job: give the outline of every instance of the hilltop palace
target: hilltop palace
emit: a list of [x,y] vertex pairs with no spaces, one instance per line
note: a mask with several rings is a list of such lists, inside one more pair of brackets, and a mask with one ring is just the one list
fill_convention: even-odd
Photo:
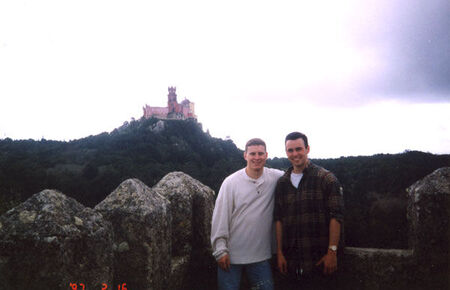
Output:
[[180,104],[177,102],[176,87],[169,87],[168,90],[169,91],[168,98],[168,107],[153,107],[146,105],[143,108],[144,113],[143,117],[147,119],[153,117],[164,119],[180,119],[184,120],[190,118],[197,119],[194,110],[194,103],[185,98]]

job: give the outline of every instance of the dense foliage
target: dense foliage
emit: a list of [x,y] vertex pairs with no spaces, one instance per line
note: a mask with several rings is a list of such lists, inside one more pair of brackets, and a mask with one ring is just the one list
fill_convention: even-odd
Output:
[[23,140],[15,141],[8,139],[0,140],[0,199],[3,203],[0,213],[4,212],[6,207],[24,200],[33,194],[47,188],[57,189],[88,206],[94,206],[108,195],[124,180],[130,178],[138,178],[146,184],[152,186],[168,173],[174,171],[183,171],[217,191],[224,177],[245,165],[241,152],[232,141],[223,141],[203,132],[201,125],[194,120],[185,121],[149,119],[129,122],[111,132],[68,142]]
[[363,247],[394,248],[408,248],[407,238],[408,226],[406,216],[406,189],[415,182],[421,179],[435,170],[442,167],[450,166],[450,155],[436,155],[415,151],[408,151],[401,154],[380,154],[372,156],[348,157],[344,158],[315,160],[316,163],[335,173],[344,188],[344,195],[346,210],[346,233],[345,237],[347,245]]
[[[15,141],[8,139],[0,140],[0,214],[38,192],[46,188],[57,189],[88,206],[94,206],[108,195],[126,178],[137,178],[152,187],[166,174],[173,171],[183,171],[217,191],[226,176],[246,165],[241,152],[233,142],[215,138],[203,132],[201,125],[194,120],[172,120],[143,119],[127,123],[110,133],[104,133],[69,142],[21,140]],[[368,247],[407,248],[406,197],[406,187],[438,168],[450,165],[450,155],[436,155],[419,152],[406,152],[401,154],[348,157],[336,159],[317,159],[312,161],[334,172],[344,187],[344,195],[346,206],[345,229],[346,245]],[[268,167],[287,169],[291,164],[286,158],[275,158],[267,161]]]

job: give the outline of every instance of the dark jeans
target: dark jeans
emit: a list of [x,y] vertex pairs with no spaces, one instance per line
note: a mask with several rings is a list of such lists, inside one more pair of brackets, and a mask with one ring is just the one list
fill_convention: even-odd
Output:
[[297,289],[306,290],[333,290],[338,289],[337,277],[338,273],[336,272],[330,275],[326,275],[322,273],[322,268],[318,268],[311,273],[297,276],[293,275],[283,275],[278,271],[276,272],[275,277],[275,290],[293,290]]

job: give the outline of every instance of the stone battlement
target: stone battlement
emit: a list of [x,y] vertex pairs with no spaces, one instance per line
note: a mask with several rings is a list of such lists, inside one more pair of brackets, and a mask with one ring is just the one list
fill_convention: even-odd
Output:
[[[155,187],[150,188],[137,179],[126,180],[113,192],[93,209],[85,207],[73,199],[55,190],[45,190],[34,195],[23,203],[0,216],[0,290],[21,289],[68,289],[71,283],[86,285],[87,289],[101,289],[104,283],[109,289],[125,283],[129,289],[216,289],[216,263],[212,257],[209,239],[211,218],[214,205],[214,191],[182,172],[168,173]],[[401,289],[415,290],[424,289],[449,289],[450,183],[450,167],[439,169],[408,188],[408,220],[410,227],[410,250],[356,248],[348,247],[344,249],[344,257],[339,258],[339,289],[366,289],[370,290]]]
[[341,289],[390,289],[394,290],[403,289],[413,290],[428,289],[437,289],[448,290],[450,286],[449,282],[450,272],[449,264],[450,258],[450,167],[439,169],[407,188],[408,195],[407,214],[409,229],[409,241],[410,249],[405,250],[389,249],[344,248],[343,273],[341,280]]

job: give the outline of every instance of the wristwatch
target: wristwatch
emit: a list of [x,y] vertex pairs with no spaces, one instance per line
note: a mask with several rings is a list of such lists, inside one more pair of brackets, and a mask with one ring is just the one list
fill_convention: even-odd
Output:
[[330,245],[329,248],[331,250],[334,252],[338,251],[337,250],[337,246],[335,245]]

